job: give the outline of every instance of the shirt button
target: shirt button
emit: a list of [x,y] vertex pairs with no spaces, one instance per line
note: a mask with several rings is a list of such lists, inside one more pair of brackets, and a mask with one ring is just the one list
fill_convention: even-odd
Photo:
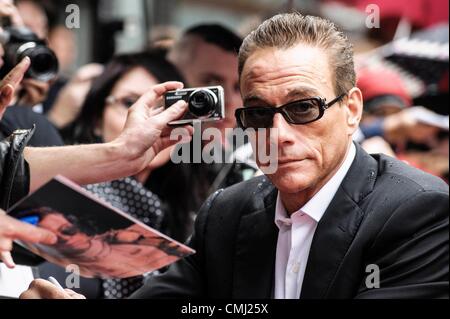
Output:
[[296,274],[299,273],[300,267],[300,263],[297,262],[293,265],[292,272]]

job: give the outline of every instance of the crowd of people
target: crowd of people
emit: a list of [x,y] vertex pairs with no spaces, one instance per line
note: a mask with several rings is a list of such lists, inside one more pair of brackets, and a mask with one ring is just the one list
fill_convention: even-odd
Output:
[[[424,123],[412,111],[413,99],[399,75],[391,70],[355,67],[352,48],[346,37],[330,22],[320,18],[293,13],[279,15],[267,20],[245,38],[220,24],[194,25],[164,47],[154,42],[143,52],[115,55],[106,65],[92,64],[81,67],[66,81],[63,76],[44,83],[26,76],[31,61],[26,57],[1,80],[0,91],[0,258],[9,267],[14,267],[14,260],[28,260],[13,248],[14,239],[51,245],[58,241],[54,233],[19,222],[3,213],[19,200],[57,175],[63,175],[144,223],[181,242],[186,242],[198,252],[158,273],[126,279],[94,279],[101,287],[92,298],[136,297],[140,298],[183,297],[341,298],[448,297],[448,235],[445,231],[448,213],[448,129]],[[214,127],[223,132],[221,145],[224,150],[236,146],[226,136],[227,129],[278,127],[279,167],[276,173],[265,176],[256,168],[245,163],[173,163],[170,158],[178,143],[190,143],[191,135],[180,141],[169,140],[172,128],[167,124],[182,117],[188,106],[182,101],[167,109],[159,107],[166,92],[187,87],[224,87],[225,116],[222,121],[208,123],[204,128]],[[38,2],[0,0],[0,18],[7,18],[14,27],[28,27],[41,38],[47,38],[56,52],[60,39],[68,36],[63,28],[48,29],[44,11]],[[83,298],[73,291],[57,291],[47,281],[37,280],[22,298]],[[373,291],[364,286],[364,270],[367,264],[378,264],[382,269],[382,288]],[[120,187],[140,196],[153,205],[142,207],[127,202],[128,195],[107,196]],[[57,55],[68,71],[71,58],[63,55],[69,49]],[[185,129],[193,135],[193,128],[186,124]],[[126,294],[116,288],[127,286]],[[266,111],[279,106],[280,112]],[[0,43],[0,63],[3,49]],[[434,113],[421,107],[422,112]],[[89,294],[81,288],[78,293]]]

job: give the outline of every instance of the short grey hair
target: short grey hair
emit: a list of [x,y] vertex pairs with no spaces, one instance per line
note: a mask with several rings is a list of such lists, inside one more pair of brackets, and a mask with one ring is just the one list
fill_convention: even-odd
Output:
[[324,52],[328,55],[329,65],[333,68],[334,88],[337,95],[345,94],[356,85],[356,77],[353,53],[353,46],[343,32],[338,29],[335,24],[323,18],[312,16],[304,16],[297,12],[292,13],[279,14],[267,20],[245,38],[239,52],[239,77],[241,77],[245,64],[250,55],[259,49],[270,48],[288,49],[300,43],[303,43],[324,49]]

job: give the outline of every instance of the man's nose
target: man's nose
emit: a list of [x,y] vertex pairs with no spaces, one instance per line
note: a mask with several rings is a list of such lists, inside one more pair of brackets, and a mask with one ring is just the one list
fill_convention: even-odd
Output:
[[285,119],[282,114],[278,113],[277,112],[274,116],[273,121],[273,129],[277,130],[278,143],[281,144],[288,143],[292,144],[293,142],[293,137],[294,135],[292,131],[292,127]]

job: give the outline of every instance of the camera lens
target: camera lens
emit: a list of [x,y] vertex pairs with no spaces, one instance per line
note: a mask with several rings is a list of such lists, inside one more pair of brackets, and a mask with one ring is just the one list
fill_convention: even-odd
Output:
[[58,61],[54,53],[46,47],[42,46],[38,46],[32,50],[30,49],[25,51],[21,56],[28,56],[31,60],[31,65],[27,73],[33,78],[43,81],[48,81],[52,79],[57,75],[58,71]]
[[8,27],[2,29],[0,33],[0,43],[4,50],[3,61],[4,59],[4,65],[0,69],[0,76],[4,76],[16,65],[26,57],[29,57],[31,61],[31,65],[26,73],[25,77],[34,79],[46,82],[55,78],[58,72],[59,66],[57,58],[55,54],[47,45],[45,41],[41,39],[29,29],[25,27]]
[[217,97],[212,91],[205,89],[199,89],[201,90],[194,91],[189,98],[188,105],[189,103],[189,109],[192,114],[198,117],[202,117],[210,115],[215,109],[217,102]]

